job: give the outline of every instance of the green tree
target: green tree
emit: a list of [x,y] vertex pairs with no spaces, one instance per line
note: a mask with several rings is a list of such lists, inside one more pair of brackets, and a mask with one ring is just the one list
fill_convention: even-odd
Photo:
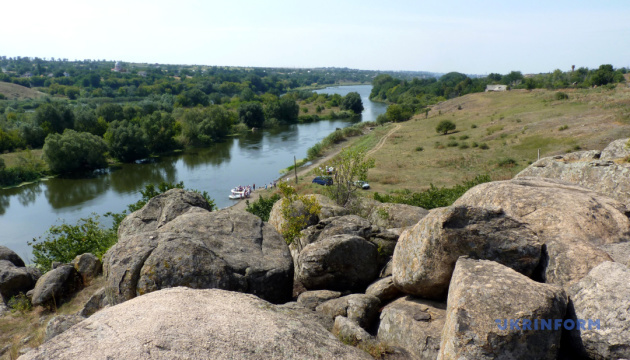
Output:
[[456,124],[449,120],[441,120],[436,127],[436,132],[439,133],[446,135],[448,132],[456,129]]
[[342,100],[340,106],[342,110],[348,110],[352,111],[356,114],[360,114],[364,109],[362,101],[360,95],[356,92],[349,92]]
[[296,189],[281,181],[278,186],[282,195],[280,210],[285,221],[282,226],[280,231],[287,244],[293,243],[295,239],[299,237],[301,230],[307,227],[309,219],[313,216],[317,216],[321,211],[321,206],[313,195],[298,195]]
[[115,121],[110,124],[108,129],[104,136],[109,146],[110,154],[124,162],[130,162],[147,157],[150,153],[148,146],[148,141],[145,133],[139,124],[125,120],[123,121]]
[[68,128],[63,134],[51,134],[47,136],[43,149],[43,157],[52,172],[59,173],[65,173],[80,170],[89,170],[103,167],[107,165],[105,154],[108,148],[102,138],[86,132],[77,132]]
[[239,121],[245,124],[249,127],[262,127],[264,120],[264,115],[262,105],[258,102],[250,102],[248,103],[243,103],[238,107]]
[[[356,181],[360,180],[367,181],[367,171],[375,166],[375,161],[371,158],[366,159],[366,150],[358,148],[345,148],[332,160],[331,165],[334,169],[334,173],[332,174],[333,182],[333,186],[327,186],[323,189],[329,197],[335,201],[341,206],[345,206],[350,200],[356,196],[356,191],[360,188],[356,185]],[[318,175],[327,176],[323,170],[318,170]]]
[[397,104],[389,105],[386,111],[386,115],[388,120],[394,122],[400,122],[409,120],[413,115],[413,111],[405,106]]
[[143,117],[140,121],[142,128],[147,140],[147,145],[149,152],[156,154],[171,150],[176,148],[177,144],[174,138],[177,134],[177,130],[178,128],[174,119],[170,114],[163,114],[159,112],[154,112],[153,114]]
[[39,106],[35,112],[35,123],[39,126],[47,133],[61,133],[66,129],[72,129],[74,122],[74,114],[66,104],[44,104]]
[[265,116],[267,120],[272,119],[277,119],[285,123],[293,123],[297,122],[299,113],[299,105],[291,97],[285,96],[278,100],[268,103],[265,108]]
[[97,118],[96,113],[91,109],[87,107],[77,107],[74,111],[74,130],[81,132],[88,132],[99,136],[103,136],[107,129],[108,125],[103,118]]

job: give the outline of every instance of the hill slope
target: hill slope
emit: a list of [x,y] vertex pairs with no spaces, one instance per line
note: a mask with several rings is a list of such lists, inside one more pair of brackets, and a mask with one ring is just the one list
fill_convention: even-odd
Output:
[[34,90],[30,88],[15,84],[4,82],[0,82],[0,94],[3,94],[7,99],[12,100],[34,99],[45,95],[44,93]]
[[[541,157],[583,149],[602,149],[612,140],[630,136],[630,88],[623,84],[614,89],[564,90],[569,98],[564,100],[556,100],[556,91],[537,90],[533,91],[518,90],[500,93],[481,93],[468,95],[441,103],[433,107],[427,120],[423,113],[404,123],[388,137],[379,150],[370,155],[376,159],[376,168],[370,170],[368,178],[374,191],[387,192],[405,189],[416,191],[425,189],[432,183],[437,186],[451,186],[473,178],[477,175],[488,173],[495,179],[509,179],[537,158],[539,148]],[[456,124],[456,130],[445,135],[436,133],[436,125],[443,120],[450,120]],[[386,131],[376,131],[359,142],[374,147]],[[483,150],[480,144],[486,144],[489,149]]]

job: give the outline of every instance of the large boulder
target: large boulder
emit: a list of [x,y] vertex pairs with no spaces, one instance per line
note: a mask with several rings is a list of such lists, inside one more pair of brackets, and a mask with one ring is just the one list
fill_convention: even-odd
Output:
[[34,287],[39,277],[39,273],[36,269],[16,266],[11,260],[0,260],[0,296],[7,301],[12,297],[20,293],[26,293]]
[[48,323],[45,330],[45,342],[60,334],[64,332],[76,324],[84,320],[85,318],[79,315],[74,314],[72,315],[59,315],[52,318]]
[[[555,285],[538,283],[507,267],[492,261],[470,259],[462,256],[457,262],[452,278],[448,296],[445,323],[441,339],[439,359],[494,359],[498,357],[506,359],[557,359],[562,329],[544,331],[535,329],[535,319],[564,319],[568,299],[563,289]],[[501,326],[514,323],[515,327],[509,326],[501,331]]]
[[338,316],[343,316],[356,323],[363,328],[367,329],[370,327],[377,317],[380,304],[380,301],[375,297],[363,294],[353,294],[342,297],[329,300],[317,306],[316,310],[333,320]]
[[[584,328],[571,330],[572,347],[580,351],[591,359],[630,359],[630,269],[622,264],[610,262],[604,262],[591,270],[587,276],[571,286],[568,292],[573,304],[575,315],[574,321],[579,324],[580,319],[585,322]],[[590,324],[589,321],[599,321],[599,328],[594,324]]]
[[303,284],[305,288],[313,290],[318,289],[363,291],[378,275],[379,269],[377,262],[377,246],[361,237],[350,235],[335,235],[306,246],[299,254],[296,275],[297,280]]
[[[321,220],[331,217],[347,215],[350,211],[338,205],[326,196],[316,194],[314,195],[308,195],[314,197],[321,207],[320,215],[313,215],[307,218],[307,226],[315,225]],[[273,226],[280,234],[286,221],[281,211],[282,201],[277,201],[273,206],[269,218],[269,224]],[[306,209],[301,201],[295,201],[292,206],[292,214],[296,216],[307,215]]]
[[201,209],[210,210],[208,203],[201,194],[180,189],[172,189],[153,198],[142,208],[127,216],[121,223],[118,230],[118,235],[119,239],[128,235],[137,234],[145,232],[157,230],[180,215],[185,213],[192,209]]
[[341,296],[341,292],[326,290],[316,290],[312,291],[307,291],[300,294],[297,299],[297,303],[306,308],[312,310],[316,310],[317,306],[329,300],[338,298]]
[[82,288],[83,284],[80,275],[72,265],[64,264],[48,272],[39,278],[34,288],[31,301],[33,305],[37,306],[39,305],[51,307],[58,306],[71,297],[75,293]]
[[458,257],[465,255],[478,259],[494,260],[528,276],[532,276],[540,261],[541,253],[541,245],[535,233],[525,224],[507,215],[499,208],[483,208],[471,206],[455,206],[435,209],[415,226],[401,235],[393,257],[393,276],[396,286],[406,293],[429,299],[445,299],[450,281]]
[[374,296],[380,300],[382,304],[385,304],[391,300],[398,297],[402,295],[402,292],[395,286],[392,275],[378,280],[369,286],[366,290],[366,295]]
[[25,267],[25,264],[23,260],[12,250],[7,247],[3,246],[0,245],[0,260],[6,260],[10,262],[17,267]]
[[423,218],[428,215],[429,211],[423,208],[404,204],[384,203],[375,206],[370,213],[367,219],[373,224],[386,229],[410,227],[416,224]]
[[380,322],[378,330],[378,339],[390,346],[395,346],[403,348],[413,355],[416,359],[427,360],[435,360],[438,356],[442,330],[444,325],[446,304],[439,303],[407,296],[399,299],[384,307],[380,315]]
[[[118,301],[124,301],[143,294],[165,288],[180,286],[195,288],[216,288],[251,293],[274,303],[286,302],[291,299],[293,286],[293,262],[285,241],[277,231],[258,217],[247,212],[228,209],[210,212],[200,207],[192,207],[175,217],[161,212],[165,219],[157,229],[135,233],[125,230],[117,243],[104,256],[104,270],[108,286]],[[173,200],[161,198],[156,200],[170,204],[173,209],[181,209],[188,205],[176,202],[189,197],[175,191]],[[157,214],[154,197],[140,212],[145,213],[147,208]],[[122,223],[140,217],[134,212]],[[137,225],[133,228],[144,230],[141,226]]]
[[71,263],[75,268],[81,276],[85,284],[89,283],[90,281],[102,273],[102,264],[100,260],[94,255],[90,253],[84,253],[84,254],[76,256]]
[[593,268],[602,262],[611,260],[607,254],[597,246],[623,242],[630,240],[630,211],[620,202],[587,189],[556,180],[537,178],[522,178],[514,180],[485,183],[472,188],[455,202],[454,206],[464,205],[481,207],[496,206],[502,208],[507,215],[527,224],[536,232],[540,241],[545,244],[546,258],[549,262],[544,266],[543,281],[567,286],[583,277]]
[[614,261],[619,263],[624,264],[630,268],[630,240],[629,242],[612,244],[606,244],[599,247],[608,254]]
[[630,155],[630,148],[625,148],[629,139],[622,139],[614,142],[601,152],[588,151],[543,158],[534,163],[515,176],[515,178],[534,177],[546,178],[559,180],[586,188],[613,198],[625,204],[630,204],[630,182],[626,179],[630,179],[630,164],[622,160]]
[[252,295],[214,289],[210,290],[197,290],[179,287],[155,292],[131,300],[119,305],[102,310],[23,356],[21,360],[62,358],[85,359],[93,357],[130,360],[152,358],[169,359],[372,359],[367,353],[343,344],[317,322],[295,314],[293,310],[275,306]]

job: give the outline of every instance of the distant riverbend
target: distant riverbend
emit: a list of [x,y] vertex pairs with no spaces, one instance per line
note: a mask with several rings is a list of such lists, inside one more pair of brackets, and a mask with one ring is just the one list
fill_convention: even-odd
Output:
[[279,177],[279,170],[293,164],[293,157],[305,158],[307,149],[338,128],[342,128],[361,121],[373,121],[386,110],[386,105],[368,100],[372,85],[354,85],[330,87],[315,91],[319,93],[336,93],[343,95],[354,91],[360,94],[365,108],[361,116],[340,120],[324,120],[312,123],[288,125],[249,133],[214,145],[208,148],[190,150],[156,159],[148,163],[138,164],[125,164],[100,172],[89,178],[55,178],[15,188],[0,190],[0,244],[9,247],[25,259],[31,258],[31,250],[26,242],[44,234],[51,225],[60,224],[60,218],[71,224],[94,213],[119,212],[140,198],[140,190],[150,183],[157,184],[163,181],[174,182],[183,181],[186,188],[208,192],[220,209],[233,204],[228,198],[229,192],[234,186],[255,184],[259,187],[268,184]]

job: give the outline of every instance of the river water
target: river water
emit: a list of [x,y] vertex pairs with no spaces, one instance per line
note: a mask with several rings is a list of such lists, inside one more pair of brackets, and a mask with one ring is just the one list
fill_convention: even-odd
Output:
[[208,192],[220,209],[229,206],[233,203],[228,198],[230,189],[238,185],[254,184],[258,187],[268,184],[280,176],[279,170],[293,164],[293,157],[305,158],[308,149],[337,128],[345,127],[360,121],[373,121],[386,110],[386,105],[369,101],[370,85],[332,87],[316,91],[320,93],[338,93],[342,95],[355,91],[360,94],[365,108],[361,116],[351,119],[291,125],[247,134],[237,138],[232,138],[208,148],[191,150],[172,156],[164,156],[149,164],[126,164],[90,178],[71,179],[67,178],[56,178],[16,188],[0,191],[0,244],[11,248],[26,261],[31,257],[31,249],[26,242],[44,234],[50,226],[64,222],[75,224],[77,220],[93,213],[119,212],[141,197],[140,192],[149,183],[157,184],[163,181],[174,182],[183,181],[186,188],[195,189]]

